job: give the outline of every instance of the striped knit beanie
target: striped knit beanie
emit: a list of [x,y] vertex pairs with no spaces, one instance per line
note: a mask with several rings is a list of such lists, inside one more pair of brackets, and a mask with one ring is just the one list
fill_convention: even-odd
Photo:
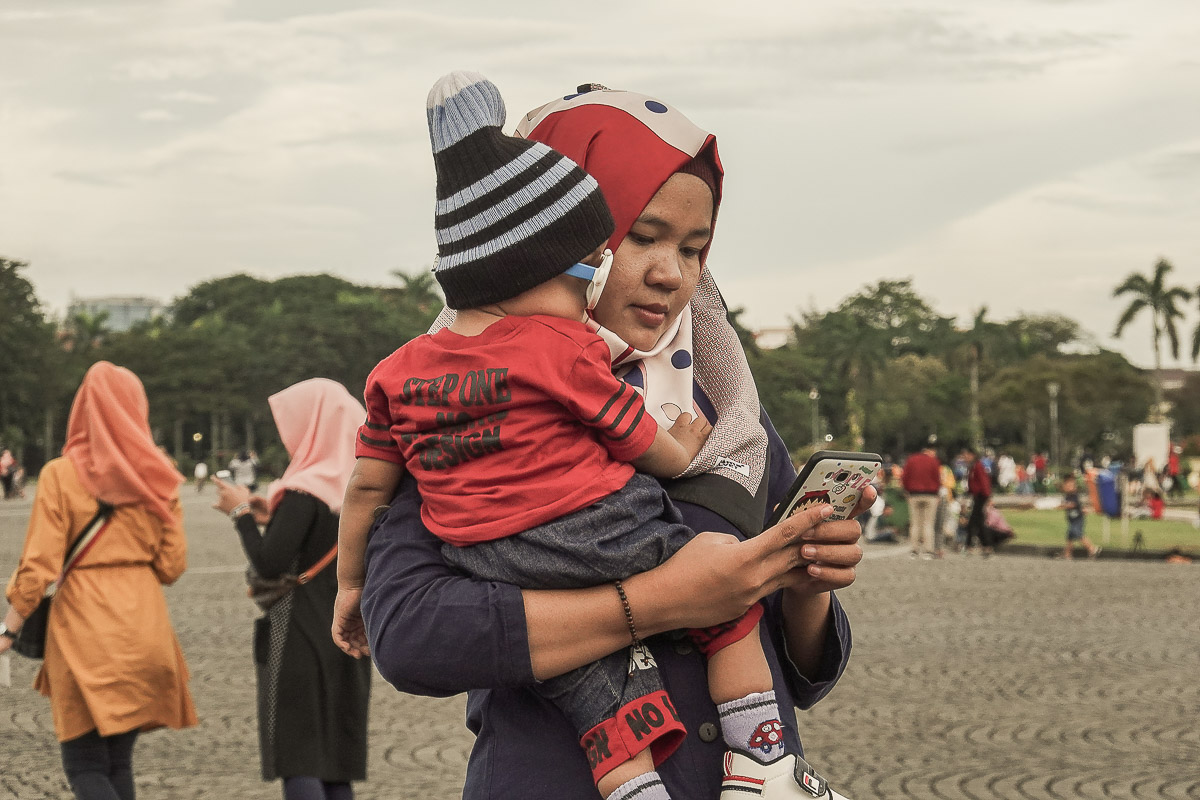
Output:
[[439,255],[433,270],[451,309],[471,308],[511,298],[560,274],[595,250],[610,237],[615,225],[597,182],[570,159],[543,144],[502,134],[506,108],[496,87],[480,74],[458,71],[440,78],[428,94],[427,112],[437,180],[435,223]]

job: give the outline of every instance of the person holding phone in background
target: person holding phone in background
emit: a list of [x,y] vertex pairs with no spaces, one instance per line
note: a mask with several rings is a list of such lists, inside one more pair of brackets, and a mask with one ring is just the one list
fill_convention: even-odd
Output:
[[[329,636],[337,584],[333,566],[318,571],[309,582],[293,587],[255,622],[253,653],[257,676],[261,769],[265,781],[282,779],[284,800],[352,800],[352,781],[366,779],[367,730],[371,667],[369,661],[357,660],[339,651]],[[283,389],[267,398],[279,435],[291,459],[282,477],[267,487],[266,497],[252,496],[247,488],[215,478],[218,495],[214,508],[231,517],[252,568],[265,579],[308,571],[333,549],[337,540],[338,512],[353,463],[354,435],[366,412],[340,383],[316,377]]]
[[[657,664],[687,734],[676,753],[658,768],[665,790],[675,797],[702,797],[746,795],[727,768],[718,710],[709,697],[704,658],[674,631],[732,620],[763,599],[762,638],[789,752],[801,753],[793,707],[808,708],[830,690],[846,665],[850,646],[849,624],[832,590],[850,585],[862,555],[857,522],[827,522],[830,506],[814,506],[759,535],[770,509],[783,499],[795,476],[786,447],[762,410],[746,361],[706,261],[720,200],[723,173],[713,137],[656,98],[590,85],[525,115],[517,133],[549,145],[581,165],[599,184],[614,216],[612,271],[594,315],[595,330],[608,344],[616,375],[644,391],[647,412],[667,419],[683,410],[706,417],[715,430],[684,476],[663,485],[696,537],[662,565],[623,582],[629,613],[612,586],[557,590],[521,590],[511,584],[473,581],[446,565],[439,540],[422,525],[415,482],[407,477],[368,545],[363,610],[372,654],[382,674],[400,690],[435,696],[469,691],[467,724],[477,735],[463,792],[464,798],[583,798],[594,792],[589,764],[563,714],[525,687],[631,646],[631,617]],[[756,789],[761,797],[812,797],[790,776],[774,776]],[[875,501],[872,489],[859,500],[860,510]]]

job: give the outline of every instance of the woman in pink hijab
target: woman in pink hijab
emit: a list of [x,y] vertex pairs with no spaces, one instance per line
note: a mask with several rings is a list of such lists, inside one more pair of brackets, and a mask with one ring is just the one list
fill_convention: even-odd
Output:
[[216,480],[219,495],[215,507],[232,518],[252,568],[263,578],[309,573],[313,579],[290,590],[256,621],[254,655],[258,676],[258,706],[263,780],[283,779],[285,800],[347,800],[352,797],[351,781],[365,779],[367,718],[371,664],[343,654],[329,637],[336,586],[336,563],[324,560],[336,547],[339,510],[354,461],[354,436],[366,412],[341,384],[322,378],[312,378],[271,395],[269,402],[281,439],[292,460],[281,478],[268,486],[266,498],[250,495],[248,488]]

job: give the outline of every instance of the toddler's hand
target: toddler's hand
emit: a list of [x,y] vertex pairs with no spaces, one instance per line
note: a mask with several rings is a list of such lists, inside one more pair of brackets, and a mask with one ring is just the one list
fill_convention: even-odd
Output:
[[362,588],[339,588],[335,600],[333,621],[331,630],[333,639],[339,648],[349,655],[358,658],[369,654],[364,622],[361,613],[360,603],[362,592]]
[[712,427],[703,416],[693,419],[691,414],[684,412],[679,415],[668,432],[687,452],[690,460],[694,459],[712,432]]

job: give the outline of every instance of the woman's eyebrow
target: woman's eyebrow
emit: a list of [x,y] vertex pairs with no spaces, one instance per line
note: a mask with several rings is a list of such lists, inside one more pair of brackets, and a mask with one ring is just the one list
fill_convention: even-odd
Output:
[[[669,228],[673,227],[670,222],[660,217],[650,214],[643,214],[636,219],[634,224],[643,224],[660,228]],[[700,236],[709,237],[711,234],[711,227],[707,226],[694,229],[686,234],[684,238],[690,238]]]

